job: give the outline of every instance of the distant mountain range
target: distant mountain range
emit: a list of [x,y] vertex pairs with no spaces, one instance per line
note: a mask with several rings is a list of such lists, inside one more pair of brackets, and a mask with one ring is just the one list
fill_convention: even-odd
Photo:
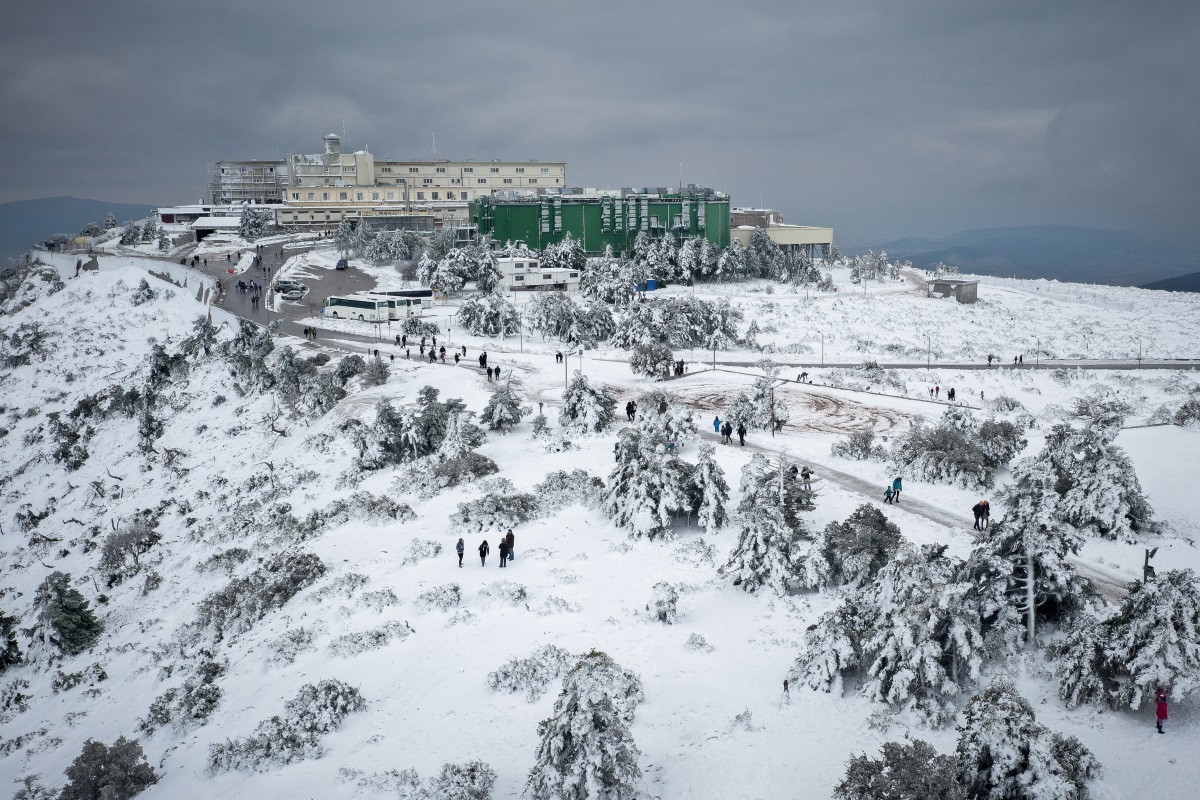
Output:
[[112,213],[120,222],[147,217],[153,213],[154,206],[116,203],[63,196],[11,202],[0,204],[0,256],[6,257],[19,254],[38,242],[42,241],[57,233],[77,234],[92,221],[102,226],[108,213]]
[[890,257],[909,259],[917,266],[931,267],[940,262],[956,265],[963,272],[1025,278],[1041,278],[1118,285],[1143,285],[1200,269],[1200,254],[1168,243],[1149,240],[1121,231],[1052,225],[969,230],[939,240],[913,237],[877,245],[872,250],[885,250]]
[[1194,272],[1189,274],[1145,284],[1143,288],[1168,291],[1187,292],[1200,292],[1200,272]]

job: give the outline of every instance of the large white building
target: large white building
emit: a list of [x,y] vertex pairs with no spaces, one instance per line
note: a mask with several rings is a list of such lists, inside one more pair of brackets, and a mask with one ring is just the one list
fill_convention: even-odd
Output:
[[573,292],[578,291],[580,282],[580,272],[576,269],[540,267],[537,258],[501,257],[497,261],[502,277],[498,286],[506,292],[545,291],[560,291]]
[[472,161],[379,159],[365,150],[344,154],[340,137],[333,133],[324,137],[324,152],[315,154],[291,154],[278,161],[215,162],[209,166],[208,197],[213,204],[242,203],[269,203],[292,207],[290,211],[279,209],[279,224],[312,227],[334,225],[345,216],[371,215],[409,213],[436,215],[440,221],[465,222],[468,204],[479,197],[500,194],[534,196],[566,186],[566,162],[514,161]]

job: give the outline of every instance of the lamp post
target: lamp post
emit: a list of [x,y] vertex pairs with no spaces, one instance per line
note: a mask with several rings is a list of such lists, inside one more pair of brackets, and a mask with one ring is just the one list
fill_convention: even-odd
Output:
[[926,333],[927,343],[927,368],[931,367],[931,338],[929,333]]
[[1034,337],[1037,343],[1037,347],[1035,351],[1035,366],[1040,366],[1040,338]]
[[821,343],[821,351],[820,349],[821,357],[821,367],[824,368],[824,351],[823,332],[819,332],[820,339]]
[[1140,367],[1142,363],[1142,339],[1139,337],[1138,342],[1139,344],[1138,363]]

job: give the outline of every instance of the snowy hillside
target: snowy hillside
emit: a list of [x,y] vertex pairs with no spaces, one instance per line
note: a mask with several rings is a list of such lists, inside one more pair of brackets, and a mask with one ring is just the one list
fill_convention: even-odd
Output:
[[[605,412],[576,382],[577,399],[564,402],[563,343],[537,335],[503,338],[453,332],[469,352],[460,366],[346,354],[363,346],[272,335],[220,311],[210,316],[211,286],[168,284],[125,255],[74,278],[73,261],[33,272],[6,300],[0,317],[0,607],[22,658],[0,662],[0,787],[34,776],[56,791],[88,740],[136,739],[158,778],[139,797],[475,797],[460,787],[493,781],[491,797],[511,799],[561,778],[546,762],[555,730],[612,747],[596,757],[613,760],[650,797],[830,797],[849,761],[911,734],[944,754],[983,752],[1005,737],[978,721],[1017,701],[993,680],[1006,676],[1030,707],[1031,769],[1044,786],[1067,780],[1055,770],[1075,756],[1095,798],[1188,797],[1198,776],[1200,646],[1156,674],[1171,694],[1171,716],[1163,736],[1155,734],[1153,701],[1127,697],[1147,672],[1113,660],[1105,690],[1123,692],[1118,706],[1063,701],[1069,655],[1048,657],[1065,639],[1117,619],[1092,644],[1111,649],[1138,637],[1126,584],[1141,577],[1143,548],[1158,547],[1158,571],[1200,570],[1190,488],[1200,484],[1196,418],[1184,419],[1200,395],[1195,371],[889,369],[886,362],[1195,357],[1200,300],[1116,288],[1014,281],[983,286],[981,303],[967,307],[912,291],[910,283],[870,284],[867,291],[834,274],[839,292],[793,291],[754,281],[699,285],[694,296],[729,301],[758,329],[757,348],[745,340],[722,349],[720,360],[740,364],[707,371],[703,348],[675,348],[689,372],[671,382],[632,374],[628,352],[606,344],[569,359],[594,390],[608,387],[617,420],[604,426]],[[1037,604],[1047,618],[1032,644],[1024,617],[1002,588],[1013,558],[1033,552],[1040,575],[1054,581]],[[744,447],[713,433],[713,416],[725,419],[744,393],[747,419],[761,419],[763,402],[786,406],[787,424],[777,437],[753,425]],[[1008,549],[972,528],[971,506],[989,497],[999,531],[1042,527],[1061,532],[1061,547],[1022,539]],[[765,396],[763,354],[783,364],[879,361],[884,367],[810,369],[813,386],[789,380]],[[961,450],[934,459],[932,446],[896,467],[915,430],[935,431]],[[1054,474],[1077,479],[1054,507],[1027,499]],[[858,460],[846,438],[868,429],[888,451]],[[499,572],[499,538],[511,527],[516,558]],[[326,252],[289,263],[310,273],[331,268]],[[476,367],[481,348],[503,371],[497,384]],[[944,416],[949,386],[973,413]],[[902,471],[900,505],[884,503],[883,488]],[[484,432],[506,401],[517,422]],[[1076,737],[1099,769],[1051,733]],[[714,474],[729,486],[721,526]],[[815,470],[810,493],[789,467]],[[610,740],[586,727],[597,719],[611,721]],[[487,539],[490,553],[482,567],[477,549]]]

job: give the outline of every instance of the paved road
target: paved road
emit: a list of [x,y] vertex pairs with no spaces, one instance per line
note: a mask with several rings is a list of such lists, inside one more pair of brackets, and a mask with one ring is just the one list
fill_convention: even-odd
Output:
[[[1189,369],[1200,368],[1200,359],[1154,360],[1063,360],[1043,360],[1038,364],[1014,365],[1010,363],[993,364],[966,362],[933,362],[928,364],[921,362],[878,363],[882,369],[922,369],[987,370],[1050,370],[1064,368],[1076,368],[1088,370]],[[863,362],[827,362],[775,361],[782,366],[803,369],[835,368],[852,369],[861,367]],[[753,367],[758,361],[737,361],[717,360],[717,366]],[[705,361],[704,365],[711,365],[713,361]]]

